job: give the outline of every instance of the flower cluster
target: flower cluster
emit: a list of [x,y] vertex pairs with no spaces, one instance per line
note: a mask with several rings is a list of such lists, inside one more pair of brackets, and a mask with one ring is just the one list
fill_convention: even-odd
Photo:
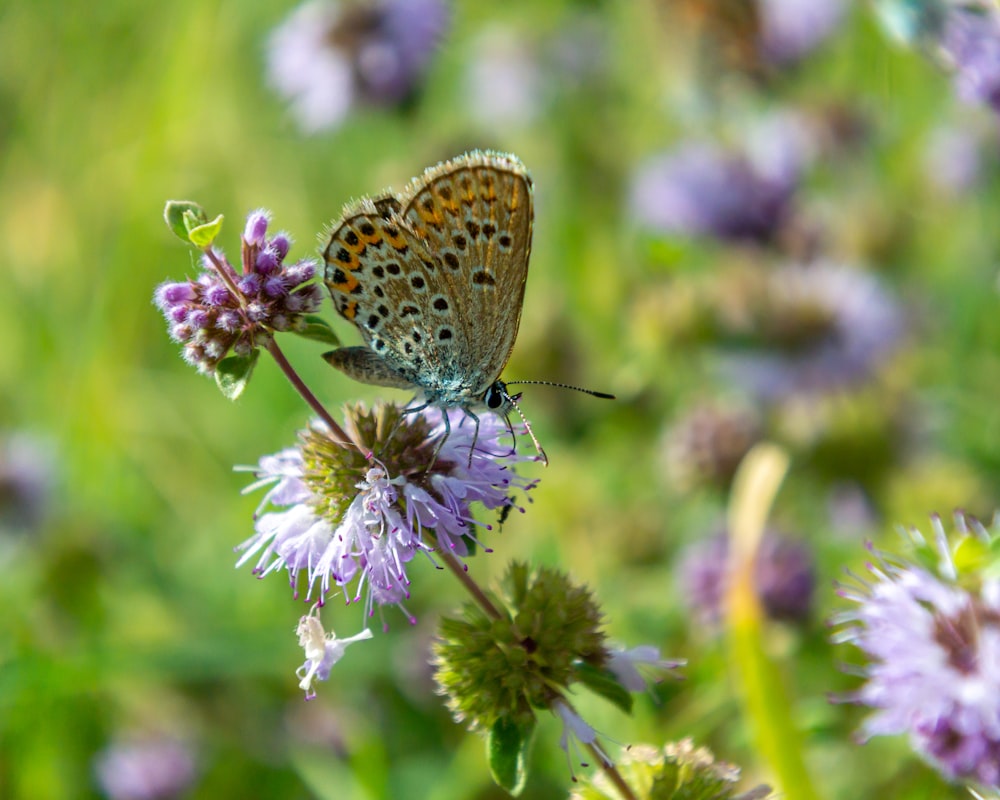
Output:
[[289,236],[281,232],[267,239],[268,213],[259,209],[248,216],[242,239],[242,270],[238,273],[220,253],[212,249],[202,256],[203,272],[194,280],[162,283],[156,290],[154,301],[167,320],[171,337],[183,345],[183,359],[205,374],[214,374],[220,362],[231,352],[238,356],[249,356],[256,348],[267,345],[275,331],[296,330],[304,324],[303,316],[319,308],[322,297],[319,287],[311,282],[317,269],[313,260],[302,260],[290,265],[284,263],[291,244]]
[[861,382],[871,377],[897,347],[904,332],[904,318],[898,302],[877,277],[869,272],[831,261],[822,260],[804,264],[788,264],[766,273],[757,273],[737,285],[718,305],[724,309],[719,325],[734,343],[719,357],[720,369],[731,380],[765,401],[777,401],[793,395],[813,395]]
[[[738,792],[736,786],[740,777],[740,768],[717,760],[707,748],[696,748],[689,738],[679,742],[667,744],[661,749],[646,745],[632,745],[616,765],[635,797],[645,800],[763,800],[773,796],[769,787],[761,785],[745,792]],[[597,773],[573,793],[570,800],[617,800],[621,795],[603,773]]]
[[723,487],[727,486],[741,460],[762,435],[761,422],[757,414],[748,408],[706,404],[696,406],[686,413],[677,417],[663,435],[661,456],[666,478],[670,485],[681,491],[691,491],[697,488],[713,486]]
[[95,757],[94,766],[95,776],[103,795],[111,800],[158,800],[180,796],[189,790],[195,779],[197,771],[194,755],[190,746],[180,741],[169,738],[148,736],[143,738],[125,739],[112,743]]
[[630,193],[630,205],[637,222],[652,230],[675,235],[712,237],[725,242],[771,243],[786,229],[792,217],[793,201],[804,171],[816,157],[823,126],[795,112],[774,112],[742,128],[737,146],[704,137],[683,142],[649,158],[635,171]]
[[530,570],[524,563],[512,563],[501,581],[501,594],[490,597],[499,617],[494,619],[478,607],[467,603],[461,618],[445,617],[440,624],[440,639],[435,645],[436,679],[457,720],[465,722],[472,730],[488,731],[500,717],[521,725],[532,725],[537,708],[550,708],[561,697],[558,687],[567,687],[576,680],[579,663],[599,670],[606,668],[610,655],[601,626],[601,613],[588,588],[573,584],[565,574],[553,569]]
[[305,572],[308,598],[322,600],[335,587],[345,588],[357,581],[346,602],[364,601],[369,615],[376,605],[401,605],[409,595],[407,565],[419,552],[429,554],[438,549],[463,558],[477,541],[473,527],[492,528],[476,521],[471,506],[477,501],[490,510],[514,506],[513,492],[530,490],[536,482],[518,476],[512,469],[517,462],[537,460],[535,456],[520,455],[502,441],[509,430],[495,415],[482,415],[477,430],[461,410],[450,411],[450,432],[446,439],[443,413],[431,407],[417,413],[405,413],[394,405],[382,404],[369,411],[359,406],[347,410],[345,429],[352,442],[334,442],[325,428],[315,427],[302,433],[300,445],[261,459],[255,471],[259,479],[247,491],[271,484],[258,511],[269,504],[277,509],[257,516],[255,535],[243,543],[238,566],[256,558],[255,572],[261,576],[285,568],[294,587],[301,572]]
[[648,227],[669,233],[713,237],[723,240],[769,241],[787,219],[798,176],[789,174],[773,174],[763,170],[743,154],[729,152],[717,145],[691,141],[650,159],[638,169],[632,191],[631,204],[637,219]]
[[55,455],[50,445],[26,433],[4,433],[0,437],[0,534],[34,532],[41,526],[51,505],[56,473]]
[[[606,765],[611,763],[597,741],[597,732],[571,707],[568,697],[571,686],[581,684],[627,711],[631,710],[631,692],[643,691],[648,685],[643,672],[665,672],[680,666],[684,662],[662,659],[657,647],[648,644],[627,650],[607,647],[601,626],[602,615],[588,588],[572,581],[565,573],[551,568],[530,569],[525,563],[513,562],[501,580],[498,592],[487,593],[485,603],[465,605],[461,617],[445,617],[440,624],[439,638],[435,645],[435,678],[456,720],[491,737],[492,768],[503,762],[502,751],[515,752],[530,742],[538,711],[548,709],[564,724],[560,744],[570,760],[581,761],[579,749],[584,746]],[[507,788],[517,786],[517,781],[509,781]]]
[[449,21],[448,4],[442,0],[379,0],[375,2],[340,4],[326,0],[314,0],[301,5],[272,35],[269,43],[268,66],[271,82],[277,90],[291,101],[292,112],[303,129],[310,133],[338,126],[357,102],[382,106],[399,104],[412,96],[419,86],[435,48]]
[[997,537],[973,519],[956,514],[959,539],[950,545],[939,517],[933,517],[934,541],[928,545],[916,530],[910,532],[916,545],[914,562],[873,550],[876,560],[867,567],[871,577],[852,576],[855,584],[842,586],[839,593],[858,606],[840,615],[838,640],[854,643],[869,658],[864,685],[844,699],[869,706],[875,711],[863,724],[864,736],[908,733],[912,747],[949,779],[977,782],[988,787],[1000,787],[1000,581],[992,570]]
[[1000,113],[1000,14],[994,5],[984,3],[980,5],[949,5],[941,33],[940,47],[954,69],[956,90],[965,101],[982,103]]
[[760,24],[759,41],[765,59],[772,64],[781,65],[799,60],[811,52],[837,30],[846,15],[849,6],[845,0],[758,0],[757,5]]
[[[770,530],[765,532],[754,560],[754,584],[764,611],[771,619],[801,623],[810,615],[816,579],[813,553],[805,542]],[[729,536],[723,532],[697,542],[687,548],[680,561],[679,582],[686,602],[702,626],[716,627],[723,614],[722,603],[729,584]]]

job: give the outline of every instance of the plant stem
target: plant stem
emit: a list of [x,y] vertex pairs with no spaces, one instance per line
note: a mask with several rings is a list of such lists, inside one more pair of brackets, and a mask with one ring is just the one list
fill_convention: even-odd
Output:
[[463,585],[490,619],[501,619],[501,614],[479,586],[468,573],[464,565],[454,554],[442,548],[439,552],[440,557],[448,568]]
[[597,758],[600,767],[605,774],[618,791],[621,796],[622,800],[639,800],[635,794],[618,771],[614,763],[609,760],[595,743],[590,743],[586,746]]
[[241,306],[245,308],[245,299],[242,293],[237,287],[233,278],[234,271],[228,263],[228,259],[224,262],[220,261],[214,250],[209,246],[204,249],[204,253],[212,264],[217,274],[226,285],[232,295]]
[[340,439],[339,444],[357,447],[365,456],[369,455],[348,436],[305,384],[286,358],[273,337],[266,347],[269,352],[291,383],[312,409],[326,424],[334,435]]

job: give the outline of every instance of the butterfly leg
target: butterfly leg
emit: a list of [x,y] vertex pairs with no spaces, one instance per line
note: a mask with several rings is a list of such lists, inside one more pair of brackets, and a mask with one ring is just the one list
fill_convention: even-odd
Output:
[[416,397],[409,401],[405,407],[401,411],[399,416],[386,436],[383,442],[383,448],[388,445],[403,423],[405,416],[410,414],[417,413],[424,410],[430,405],[426,402],[416,406],[409,405],[417,399]]
[[[437,441],[426,470],[428,473],[435,466],[438,456],[444,444],[450,435],[451,431],[450,419],[447,411],[442,409],[442,417],[445,429],[443,433]],[[401,412],[400,416],[386,440],[387,443],[392,435],[397,431],[406,415],[420,412],[431,406],[431,403],[425,402],[419,405],[412,406],[408,403]],[[418,398],[414,398],[411,403]]]
[[478,416],[469,409],[463,409],[467,417],[471,417],[474,421],[475,427],[472,443],[470,447],[468,462],[468,467],[471,467],[472,459],[477,441],[480,427],[480,421]]
[[434,450],[426,471],[430,472],[436,463],[439,454],[444,444],[451,434],[450,418],[446,410],[442,410],[442,415],[445,429],[443,434],[439,438]]

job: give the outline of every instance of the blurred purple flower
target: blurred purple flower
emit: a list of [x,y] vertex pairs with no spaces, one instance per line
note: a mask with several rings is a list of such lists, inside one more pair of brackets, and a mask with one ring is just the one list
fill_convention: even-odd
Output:
[[449,24],[450,10],[446,0],[378,0],[368,3],[338,3],[333,0],[313,0],[302,5],[272,33],[268,45],[268,70],[272,86],[290,101],[293,114],[304,131],[310,133],[339,126],[354,105],[393,106],[408,100],[419,88],[437,44]]
[[801,59],[828,38],[841,24],[848,8],[847,0],[757,0],[760,29],[760,46],[765,60],[777,64],[784,64]]
[[111,745],[96,756],[94,766],[98,783],[103,793],[112,800],[154,800],[176,797],[190,787],[195,777],[195,760],[190,748],[186,745],[172,739],[146,739],[120,742]]
[[[805,621],[810,616],[816,576],[812,552],[805,542],[773,531],[766,531],[755,558],[754,573],[755,587],[766,614],[772,619],[795,622]],[[729,536],[724,531],[689,545],[680,558],[678,573],[684,599],[701,624],[714,627],[720,623],[723,613],[722,603],[728,586],[729,552]]]
[[632,186],[630,206],[641,224],[670,233],[713,236],[725,240],[768,241],[786,218],[795,185],[784,179],[773,179],[756,171],[751,163],[743,157],[729,153],[716,145],[690,141],[665,154],[650,159],[641,166]]
[[472,117],[485,126],[501,126],[505,128],[515,128],[531,122],[544,107],[547,84],[536,55],[524,38],[512,29],[491,26],[478,36],[472,49],[473,55],[465,75],[465,98],[467,107]]
[[[933,518],[939,562],[935,570],[932,558],[921,558],[920,563],[911,563],[892,555],[873,551],[876,561],[868,566],[869,578],[853,576],[854,584],[840,587],[839,595],[858,604],[834,620],[842,626],[835,640],[854,644],[869,657],[863,686],[843,699],[875,709],[862,726],[865,737],[906,733],[914,750],[950,780],[973,781],[994,788],[1000,787],[1000,582],[994,577],[958,575],[940,519]],[[990,536],[972,521],[959,517],[960,528],[972,522],[982,553],[988,552]]]
[[492,25],[482,31],[472,43],[464,83],[464,105],[475,120],[491,130],[517,128],[531,123],[543,114],[552,112],[562,96],[582,90],[588,94],[588,102],[606,74],[608,42],[606,30],[600,22],[585,13],[562,19],[556,30],[549,35],[526,35],[523,27]]
[[803,170],[816,152],[812,134],[802,120],[791,114],[773,114],[756,121],[744,135],[745,144],[738,150],[727,149],[719,144],[703,141],[685,142],[660,155],[649,158],[636,172],[631,189],[631,209],[639,223],[650,228],[674,234],[712,236],[722,240],[745,240],[763,242],[772,240],[790,216],[792,200]]
[[51,499],[55,477],[55,458],[50,446],[28,434],[16,433],[0,440],[0,532],[22,533],[36,530],[44,520]]
[[990,3],[975,6],[949,5],[940,39],[940,47],[954,68],[956,87],[959,96],[966,101],[986,104],[996,112],[1000,112],[1000,11]]
[[792,395],[820,393],[867,379],[895,348],[903,335],[904,321],[900,306],[874,275],[836,263],[820,261],[805,265],[788,265],[766,274],[759,308],[752,309],[756,330],[748,332],[755,340],[750,345],[725,352],[719,358],[720,370],[728,378],[764,400],[779,400]]
[[979,182],[983,175],[985,139],[982,133],[968,125],[947,124],[935,128],[929,135],[924,152],[924,170],[927,178],[933,187],[953,196],[967,193]]
[[662,459],[668,482],[681,492],[707,486],[727,487],[742,458],[761,437],[761,424],[756,414],[744,408],[705,404],[697,406],[675,418],[663,436]]

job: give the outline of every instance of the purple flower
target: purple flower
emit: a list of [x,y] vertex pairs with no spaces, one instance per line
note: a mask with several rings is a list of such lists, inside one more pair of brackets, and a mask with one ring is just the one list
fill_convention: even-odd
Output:
[[96,756],[94,767],[97,779],[103,793],[112,800],[155,800],[177,797],[191,785],[195,776],[195,761],[190,748],[180,742],[169,739],[144,739],[114,743]]
[[956,88],[960,97],[966,101],[986,104],[996,112],[1000,112],[1000,13],[993,5],[974,6],[949,5],[941,36],[940,47],[954,68]]
[[367,627],[354,636],[339,640],[333,632],[326,633],[319,618],[318,607],[309,614],[301,618],[296,630],[300,645],[305,651],[306,661],[297,671],[297,675],[300,679],[299,687],[306,692],[306,700],[313,699],[316,694],[313,685],[314,680],[324,681],[328,679],[333,666],[342,658],[349,644],[372,638],[373,634]]
[[[1000,581],[995,577],[959,574],[941,520],[934,516],[935,542],[928,546],[917,531],[911,531],[919,550],[917,564],[874,550],[875,562],[868,565],[869,578],[853,576],[854,584],[841,586],[838,594],[858,605],[834,619],[841,627],[835,640],[855,644],[868,658],[864,685],[844,699],[874,708],[862,727],[864,737],[906,733],[915,751],[951,780],[973,781],[991,787],[1000,787]],[[993,536],[972,519],[956,515],[962,537],[954,549],[962,548],[963,563],[988,567]]]
[[743,149],[728,149],[719,144],[702,140],[685,142],[660,155],[650,158],[639,167],[632,184],[630,202],[632,211],[639,223],[650,228],[672,234],[714,237],[726,241],[766,242],[773,239],[790,217],[792,201],[802,170],[810,160],[815,149],[811,134],[802,121],[790,114],[778,114],[763,118],[747,132]]
[[12,532],[19,533],[33,531],[40,527],[48,510],[55,481],[55,457],[50,445],[24,433],[17,433],[0,440],[0,532]]
[[813,50],[827,38],[840,26],[849,5],[844,0],[757,0],[760,29],[759,33],[760,47],[766,60],[772,63],[781,64],[799,60]]
[[787,265],[763,275],[757,287],[738,287],[742,295],[740,301],[751,305],[742,316],[740,327],[750,320],[752,329],[734,328],[730,334],[742,344],[719,355],[719,367],[725,376],[762,399],[772,401],[798,394],[812,395],[868,379],[894,350],[903,334],[903,315],[897,302],[873,274],[839,264],[822,261],[804,265]]
[[700,405],[679,416],[665,433],[662,445],[662,458],[668,483],[682,492],[706,486],[727,486],[743,457],[761,437],[761,423],[756,414],[747,408]]
[[586,745],[592,753],[598,757],[603,764],[613,764],[611,760],[602,750],[597,738],[597,731],[584,720],[568,703],[561,699],[556,699],[552,704],[551,709],[553,713],[562,723],[563,727],[559,742],[559,746],[566,752],[571,775],[574,773],[572,762],[576,761],[583,766],[588,766],[588,761],[581,756],[580,745]]
[[[463,411],[450,411],[451,432],[432,458],[445,429],[441,412],[434,408],[401,417],[400,408],[382,404],[370,412],[358,407],[347,412],[346,428],[356,447],[335,444],[319,426],[303,433],[299,447],[262,458],[255,471],[259,479],[247,491],[271,484],[258,509],[255,535],[242,544],[238,567],[256,557],[255,573],[262,576],[280,569],[287,570],[294,587],[301,571],[306,575],[308,599],[316,594],[321,602],[334,587],[344,588],[348,604],[365,598],[366,613],[373,614],[375,605],[401,605],[409,595],[408,563],[419,553],[429,554],[444,547],[459,558],[468,555],[470,543],[478,541],[471,530],[479,524],[472,515],[472,504],[477,502],[491,510],[512,504],[511,492],[531,489],[536,483],[518,476],[511,467],[518,462],[536,460],[534,456],[518,455],[503,440],[509,430],[502,420],[490,414],[481,415],[478,435]],[[259,514],[266,505],[278,510]]]
[[[266,346],[275,332],[296,329],[306,323],[303,316],[317,309],[322,298],[318,286],[308,282],[315,273],[315,264],[308,260],[288,265],[284,264],[282,252],[287,253],[287,234],[279,233],[270,242],[266,237],[269,214],[259,209],[248,215],[241,250],[242,272],[237,272],[220,252],[214,250],[202,256],[203,271],[194,281],[161,283],[154,296],[154,301],[167,320],[171,338],[183,345],[183,359],[204,374],[214,374],[221,360],[231,353],[245,357],[257,347]],[[285,243],[280,249],[274,243],[279,239]]]
[[[771,619],[800,622],[809,618],[815,583],[815,569],[810,548],[802,541],[769,530],[763,537],[755,558],[754,571],[755,587],[765,612]],[[728,585],[729,554],[728,535],[720,533],[689,546],[681,558],[679,570],[680,582],[685,600],[701,624],[715,627],[722,620],[722,604]]]
[[612,672],[623,687],[632,692],[638,692],[646,689],[647,681],[640,667],[645,671],[665,671],[675,669],[687,663],[682,659],[667,660],[662,658],[659,648],[652,645],[641,645],[627,650],[613,648],[609,650],[606,668]]
[[368,3],[337,3],[330,0],[314,0],[301,6],[272,33],[268,46],[268,69],[271,82],[278,92],[290,100],[292,112],[305,132],[312,133],[338,126],[357,103],[384,106],[397,105],[410,98],[419,87],[437,43],[448,25],[450,13],[446,0],[378,0]]
[[934,188],[950,196],[958,196],[966,194],[982,182],[988,163],[987,153],[996,148],[996,135],[990,136],[970,125],[947,124],[937,127],[931,132],[925,145],[923,157],[924,173]]
[[465,103],[472,117],[484,126],[508,129],[522,127],[535,119],[544,106],[547,85],[536,54],[522,35],[511,29],[492,27],[480,34],[472,49],[473,56],[465,75]]

